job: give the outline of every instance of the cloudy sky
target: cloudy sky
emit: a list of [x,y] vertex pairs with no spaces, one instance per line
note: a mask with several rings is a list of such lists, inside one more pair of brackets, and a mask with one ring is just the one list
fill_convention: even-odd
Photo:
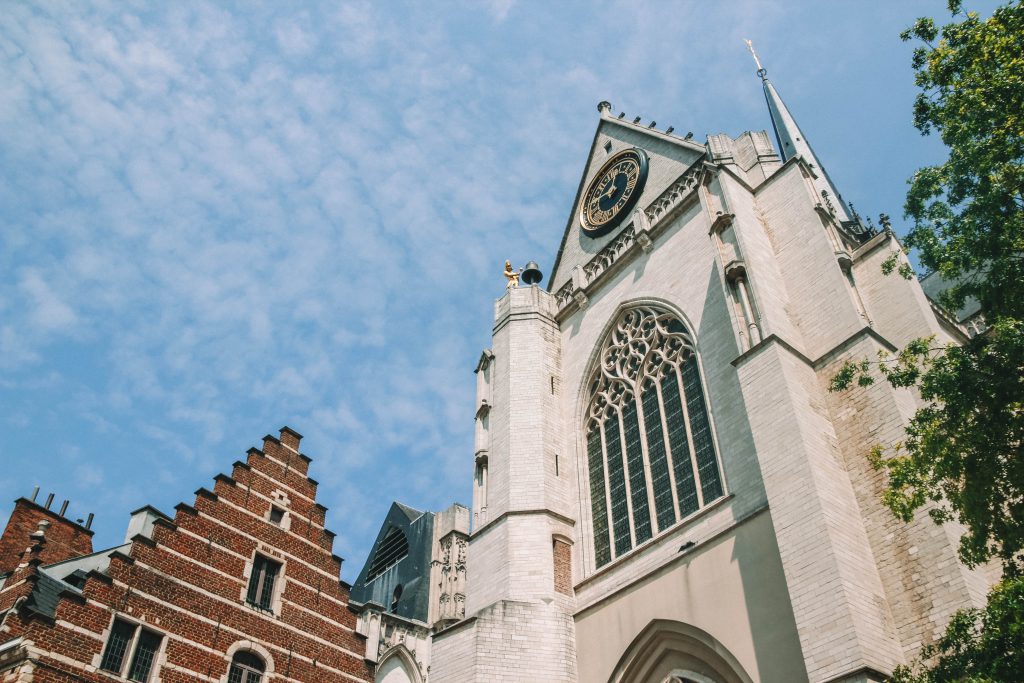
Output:
[[842,192],[865,214],[900,214],[906,179],[915,167],[939,159],[942,149],[910,127],[913,78],[898,32],[919,15],[943,16],[945,2],[548,2],[325,2],[321,3],[75,2],[5,2],[0,15],[0,420],[0,518],[36,485],[71,500],[70,517],[94,512],[97,548],[120,542],[130,510],[148,502],[167,512],[285,423],[301,432],[345,565],[343,577],[354,580],[391,499],[434,510],[471,497],[474,362],[489,342],[493,300],[503,292],[502,263],[535,259],[549,272],[597,120],[597,102],[696,135],[771,127],[744,38],[753,39],[773,79]]

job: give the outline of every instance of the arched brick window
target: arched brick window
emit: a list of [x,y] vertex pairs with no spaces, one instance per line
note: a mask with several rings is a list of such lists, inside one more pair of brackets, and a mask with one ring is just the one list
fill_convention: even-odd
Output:
[[598,366],[589,380],[589,400],[584,427],[590,485],[596,565],[600,567],[655,536],[724,494],[700,373],[690,333],[676,315],[652,305],[642,305],[622,311],[601,347]]
[[253,652],[243,650],[235,653],[232,659],[228,679],[228,683],[262,683],[264,674],[266,667],[262,659]]

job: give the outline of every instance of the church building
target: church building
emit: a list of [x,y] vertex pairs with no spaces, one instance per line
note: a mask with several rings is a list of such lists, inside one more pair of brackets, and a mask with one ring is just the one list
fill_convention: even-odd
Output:
[[843,198],[758,62],[774,133],[717,134],[701,142],[639,123],[604,102],[548,285],[533,263],[521,273],[508,268],[509,288],[494,306],[493,341],[476,366],[476,451],[465,462],[474,484],[471,510],[455,507],[437,516],[394,504],[351,594],[377,682],[794,683],[850,683],[882,680],[939,636],[955,609],[982,605],[994,574],[965,568],[957,559],[958,532],[920,515],[909,525],[896,520],[879,500],[885,482],[864,457],[871,445],[896,441],[921,402],[913,392],[881,383],[830,394],[828,382],[845,361],[895,351],[914,338],[933,335],[942,343],[967,339],[965,321],[939,307],[917,281],[882,275],[881,262],[902,249],[883,215],[880,230],[865,224]]

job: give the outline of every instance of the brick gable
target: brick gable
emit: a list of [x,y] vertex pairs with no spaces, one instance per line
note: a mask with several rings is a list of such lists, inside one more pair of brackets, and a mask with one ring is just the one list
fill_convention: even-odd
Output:
[[[78,587],[54,577],[60,569],[40,560],[49,544],[50,531],[0,588],[0,613],[27,595],[9,614],[0,633],[0,644],[22,637],[22,657],[8,655],[0,661],[0,681],[32,671],[35,682],[124,680],[98,670],[115,618],[157,633],[162,637],[150,678],[168,683],[225,680],[232,654],[239,649],[252,650],[267,662],[265,681],[339,682],[372,680],[372,670],[363,658],[364,638],[355,633],[356,616],[348,609],[349,589],[339,578],[342,559],[332,553],[334,534],[323,527],[326,508],[316,502],[317,482],[307,476],[310,459],[299,452],[300,435],[286,427],[279,438],[266,436],[262,449],[250,449],[244,462],[236,462],[230,473],[216,476],[212,489],[199,488],[192,503],[178,504],[173,520],[154,513],[150,531],[133,536],[126,545],[85,558],[102,568],[89,570]],[[257,554],[279,565],[269,611],[246,603],[247,589]],[[28,607],[41,581],[58,593],[51,615]],[[272,505],[283,513],[279,523],[269,517]],[[2,560],[19,564],[6,549]],[[18,533],[29,539],[20,516]]]

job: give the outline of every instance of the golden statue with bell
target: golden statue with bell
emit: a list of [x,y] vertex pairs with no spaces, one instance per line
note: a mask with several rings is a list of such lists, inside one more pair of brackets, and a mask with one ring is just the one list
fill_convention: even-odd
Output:
[[507,280],[507,289],[518,288],[520,283],[520,277],[526,286],[534,286],[539,284],[543,280],[543,275],[536,262],[531,261],[517,271],[512,266],[510,260],[506,260],[503,274]]

